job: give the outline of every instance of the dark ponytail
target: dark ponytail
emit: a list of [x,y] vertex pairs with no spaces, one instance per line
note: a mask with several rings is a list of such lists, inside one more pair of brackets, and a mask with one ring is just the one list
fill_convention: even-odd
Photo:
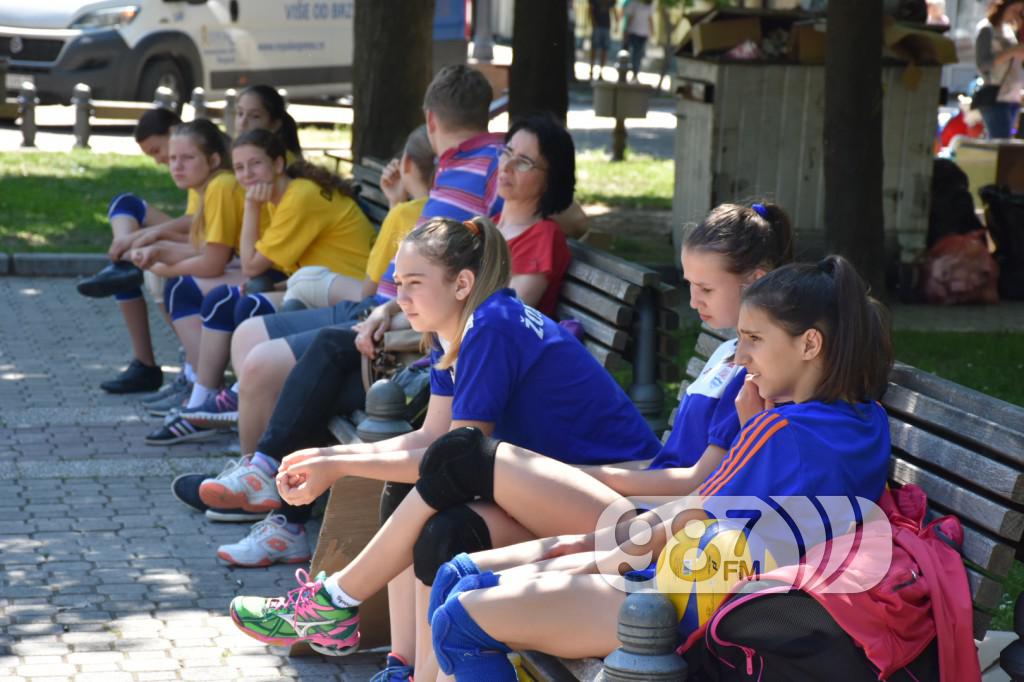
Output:
[[[320,166],[301,160],[286,167],[286,174],[291,178],[305,178],[317,184],[328,198],[335,191],[350,198],[354,197],[354,193],[349,183],[339,176]],[[286,150],[283,139],[279,135],[264,129],[254,129],[240,135],[232,145],[232,150],[244,146],[252,146],[262,149],[272,160],[279,159],[287,159]]]
[[303,155],[299,141],[297,125],[293,117],[287,113],[285,99],[270,85],[259,84],[248,87],[240,93],[239,97],[250,94],[259,98],[271,121],[280,122],[280,128],[274,133],[280,137],[285,149],[293,154],[296,159],[302,159]]
[[759,268],[768,271],[790,262],[793,257],[793,232],[790,220],[784,210],[776,204],[764,202],[747,206],[736,204],[723,204],[714,208],[702,222],[687,233],[684,239],[684,248],[715,253],[723,256],[728,271],[737,275],[745,275]]
[[867,285],[850,262],[841,256],[832,255],[814,264],[803,263],[787,265],[762,277],[748,287],[743,295],[743,304],[763,311],[792,336],[797,336],[814,327],[822,334],[825,369],[822,382],[813,398],[827,402],[839,400],[858,401],[879,399],[885,391],[893,361],[888,316],[881,304],[869,295]]

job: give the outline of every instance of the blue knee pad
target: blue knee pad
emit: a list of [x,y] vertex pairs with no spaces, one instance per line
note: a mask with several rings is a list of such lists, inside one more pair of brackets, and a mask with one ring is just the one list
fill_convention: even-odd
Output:
[[432,620],[435,612],[447,599],[452,590],[461,579],[467,576],[480,575],[480,569],[466,553],[460,553],[438,568],[432,586],[429,602],[427,616],[428,623]]
[[108,219],[118,215],[125,215],[131,217],[137,221],[140,226],[144,223],[148,208],[145,201],[133,194],[129,193],[123,193],[114,197],[108,206]]
[[201,308],[202,324],[204,328],[225,332],[232,332],[235,328],[234,308],[241,296],[239,286],[219,285],[210,291],[202,300]]
[[272,314],[276,312],[274,305],[266,297],[258,293],[256,294],[249,294],[241,296],[235,303],[233,320],[236,327],[249,318]]
[[164,304],[172,320],[177,320],[186,317],[199,314],[203,300],[203,295],[193,277],[187,275],[168,279],[165,284],[164,293]]
[[142,298],[143,294],[141,288],[137,288],[133,290],[115,293],[113,297],[117,302],[125,302],[137,299]]
[[432,642],[439,666],[447,675],[455,675],[457,680],[484,680],[500,682],[514,682],[518,679],[515,668],[505,655],[512,651],[509,647],[488,635],[471,617],[457,598],[451,598],[434,615],[432,622]]

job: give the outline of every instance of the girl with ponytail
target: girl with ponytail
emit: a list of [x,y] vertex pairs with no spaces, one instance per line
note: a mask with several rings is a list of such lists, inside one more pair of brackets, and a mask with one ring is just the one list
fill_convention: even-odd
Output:
[[[286,166],[286,150],[281,136],[261,128],[241,134],[232,145],[232,159],[238,184],[244,189],[244,208],[238,249],[242,275],[251,280],[258,277],[279,283],[302,266],[324,266],[344,279],[357,299],[362,287],[362,279],[375,231],[354,200],[347,182],[322,168],[302,161]],[[231,333],[245,319],[274,312],[284,293],[276,291],[247,291],[235,281],[204,292],[199,309],[202,325],[196,380],[185,409],[196,408],[217,397],[230,353]],[[170,444],[215,436],[215,430],[199,427],[179,416],[145,438],[148,444]]]
[[[430,352],[430,400],[422,428],[383,442],[301,450],[286,457],[277,475],[278,489],[289,499],[308,504],[342,476],[361,476],[406,485],[386,496],[391,510],[418,479],[424,451],[445,434],[468,430],[501,438],[573,465],[648,459],[659,451],[659,442],[620,387],[575,337],[550,319],[523,303],[509,287],[510,257],[506,241],[491,221],[480,217],[467,222],[433,218],[413,230],[401,243],[396,258],[397,301],[413,329],[422,333]],[[412,565],[412,551],[423,524],[403,513],[404,501],[367,549],[342,572],[329,579],[335,591],[364,600]],[[532,536],[530,532],[492,506],[461,513],[456,523],[462,535],[475,537],[487,546],[509,544]],[[277,618],[261,599],[238,598],[231,608],[236,623],[247,633],[265,642],[280,643],[298,636],[275,628]],[[357,619],[334,635],[320,634],[311,637],[313,645],[328,654],[346,653],[358,640]],[[337,346],[337,362],[358,363],[360,357],[351,340]],[[422,549],[438,558],[453,539],[442,535]],[[412,619],[413,604],[403,604],[405,614]],[[395,642],[399,652],[412,655],[408,648]]]

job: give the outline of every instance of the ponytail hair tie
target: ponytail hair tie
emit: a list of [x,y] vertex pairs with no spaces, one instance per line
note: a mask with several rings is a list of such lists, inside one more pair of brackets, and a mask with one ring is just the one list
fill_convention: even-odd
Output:
[[478,224],[473,220],[464,220],[463,225],[476,237],[480,237],[480,229]]
[[768,219],[768,212],[764,204],[760,203],[754,203],[751,207],[754,212],[764,219]]

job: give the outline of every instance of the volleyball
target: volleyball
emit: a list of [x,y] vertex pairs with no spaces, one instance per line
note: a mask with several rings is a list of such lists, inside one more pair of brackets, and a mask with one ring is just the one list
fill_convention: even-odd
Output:
[[762,558],[754,558],[747,538],[742,529],[714,519],[690,520],[670,539],[659,556],[656,571],[656,584],[659,591],[667,596],[675,606],[682,633],[691,633],[705,624],[721,604],[734,585],[746,578],[754,578],[770,568]]

